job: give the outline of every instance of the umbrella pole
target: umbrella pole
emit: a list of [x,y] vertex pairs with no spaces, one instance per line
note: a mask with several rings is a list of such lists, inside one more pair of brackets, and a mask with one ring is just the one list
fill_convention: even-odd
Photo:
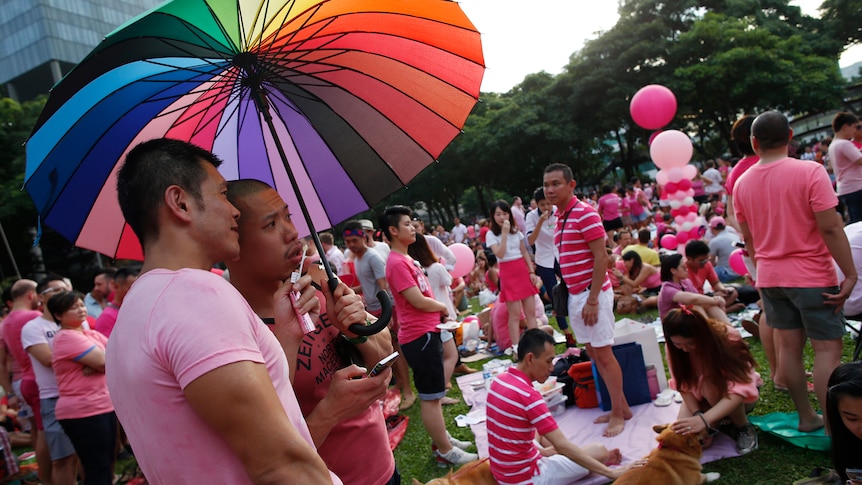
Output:
[[[333,272],[307,209],[305,205],[298,185],[288,163],[287,157],[282,147],[269,110],[268,103],[259,87],[253,87],[251,93],[260,112],[263,116],[273,138],[280,157],[284,165],[293,190],[297,198],[301,212],[309,229],[311,236],[323,264],[328,279],[327,282],[330,292],[334,292],[340,282]],[[386,328],[391,317],[391,300],[386,292],[380,291],[377,296],[382,308],[382,313],[379,319],[373,323],[368,325],[354,324],[350,325],[350,331],[361,336],[368,336],[376,334]]]

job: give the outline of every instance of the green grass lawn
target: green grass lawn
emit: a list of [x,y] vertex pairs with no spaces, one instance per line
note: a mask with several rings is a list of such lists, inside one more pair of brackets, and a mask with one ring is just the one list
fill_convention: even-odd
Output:
[[[717,461],[704,465],[704,472],[721,472],[720,484],[789,484],[798,479],[806,477],[815,466],[831,467],[828,452],[812,451],[796,447],[786,442],[759,431],[759,449],[745,456]],[[396,462],[404,483],[409,484],[414,477],[423,483],[444,475],[447,471],[437,467],[431,452],[431,441],[422,424],[418,404],[405,412],[410,418],[409,427],[404,439],[395,451]],[[770,379],[765,356],[760,341],[749,339],[752,351],[758,363],[765,383],[761,390],[761,397],[752,415],[762,415],[774,412],[793,412],[795,409],[787,393],[776,391]],[[460,439],[473,440],[472,432],[467,428],[458,428],[453,421],[455,416],[469,412],[469,407],[462,403],[443,407],[447,426],[452,435]],[[806,366],[810,369],[813,363],[813,353],[809,345],[806,349]],[[628,317],[636,320],[645,316],[655,318],[656,312],[640,315],[617,315],[618,318]],[[848,337],[845,346],[845,355],[843,361],[849,361],[852,347]],[[452,397],[461,398],[456,384],[448,394]],[[565,350],[564,344],[559,344],[557,350],[559,354]],[[480,369],[484,361],[469,364]],[[812,402],[816,403],[816,398],[811,394]],[[557,327],[552,317],[551,324]]]

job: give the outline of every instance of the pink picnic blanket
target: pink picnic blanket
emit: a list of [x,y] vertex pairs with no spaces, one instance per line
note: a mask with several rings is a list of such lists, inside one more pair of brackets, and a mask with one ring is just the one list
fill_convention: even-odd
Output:
[[[569,407],[560,415],[555,417],[561,430],[570,441],[581,447],[593,443],[600,443],[610,449],[619,448],[623,456],[623,464],[635,461],[645,456],[656,447],[656,434],[652,429],[653,425],[674,422],[680,405],[675,403],[665,407],[658,407],[651,403],[641,405],[632,407],[633,418],[627,421],[625,429],[620,435],[612,438],[603,438],[602,433],[606,426],[602,424],[593,424],[593,420],[604,412],[599,408],[584,409]],[[482,381],[481,372],[458,377],[457,381],[466,403],[481,415],[480,409],[484,408],[487,391],[483,388],[475,388],[472,383]],[[735,447],[735,440],[720,432],[715,438],[712,445],[704,451],[701,464],[725,458],[740,456]],[[488,456],[488,446],[486,422],[471,425],[479,455],[483,458]],[[610,479],[598,475],[592,474],[574,483],[581,485],[595,485],[609,483]]]

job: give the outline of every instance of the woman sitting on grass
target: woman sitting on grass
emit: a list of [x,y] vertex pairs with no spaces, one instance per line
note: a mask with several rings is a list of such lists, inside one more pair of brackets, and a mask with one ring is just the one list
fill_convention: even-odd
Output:
[[746,416],[759,398],[758,386],[762,384],[761,376],[754,370],[756,363],[747,345],[736,330],[722,322],[707,318],[698,312],[685,307],[671,310],[661,321],[667,343],[666,350],[668,364],[672,378],[671,384],[682,394],[683,402],[677,420],[671,427],[679,434],[695,433],[710,437],[714,426],[725,418],[730,419],[737,431],[737,450],[743,455],[757,448],[757,434]]
[[621,282],[631,287],[633,294],[637,294],[641,296],[640,306],[648,308],[656,308],[658,304],[658,296],[662,286],[662,282],[659,269],[649,264],[643,263],[639,254],[633,251],[623,253],[622,258],[626,271],[617,276]]
[[661,276],[662,284],[658,300],[659,317],[663,320],[669,311],[682,305],[694,306],[696,310],[711,318],[724,322],[729,324],[729,319],[724,309],[726,302],[721,296],[712,297],[700,294],[688,279],[688,270],[682,254],[670,254],[663,257],[661,263]]
[[862,484],[862,429],[862,362],[856,361],[842,364],[834,370],[828,382],[828,388],[826,400],[826,416],[832,439],[832,454],[833,464],[841,479],[853,484]]

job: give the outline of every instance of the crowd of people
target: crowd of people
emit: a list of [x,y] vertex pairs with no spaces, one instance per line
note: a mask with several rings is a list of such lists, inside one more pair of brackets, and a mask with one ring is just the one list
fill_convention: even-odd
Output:
[[[315,272],[297,273],[312,258],[309,241],[299,238],[282,195],[256,179],[226,182],[217,169],[221,161],[210,152],[177,140],[156,139],[133,148],[118,175],[119,205],[145,250],[143,268],[100,269],[87,295],[74,291],[67,279],[52,274],[39,282],[21,279],[9,288],[10,313],[1,321],[0,380],[17,423],[27,430],[45,483],[113,483],[113,463],[126,436],[149,483],[401,483],[379,403],[394,379],[404,410],[419,402],[421,423],[431,440],[431,456],[442,466],[461,465],[477,458],[470,443],[449,434],[442,411],[453,374],[476,372],[463,363],[447,323],[461,319],[469,297],[490,294],[496,301],[485,337],[518,363],[490,385],[487,414],[491,470],[499,483],[554,483],[594,472],[613,478],[625,471],[619,451],[598,445],[579,447],[564,438],[531,381],[547,379],[555,356],[553,329],[546,324],[556,287],[563,288],[565,312],[556,319],[569,345],[584,345],[607,389],[611,411],[595,419],[609,438],[619,435],[633,415],[623,391],[623,373],[613,352],[615,313],[657,308],[664,331],[672,385],[683,397],[674,431],[699,435],[707,445],[721,421],[735,426],[738,452],[757,449],[757,434],[747,418],[763,383],[750,350],[727,315],[757,301],[764,311],[745,327],[762,338],[772,381],[787,389],[799,413],[799,431],[813,431],[828,423],[834,439],[854,450],[861,438],[859,364],[840,364],[845,319],[840,309],[854,291],[857,272],[843,225],[856,219],[862,185],[862,154],[844,148],[862,128],[853,114],[838,114],[828,154],[836,187],[821,163],[787,157],[792,133],[783,114],[769,112],[737,120],[731,134],[744,158],[732,166],[724,156],[708,162],[692,183],[704,223],[699,237],[673,247],[663,247],[663,236],[675,233],[670,208],[658,187],[632,179],[624,187],[602,186],[601,196],[579,195],[571,168],[561,163],[547,166],[528,206],[518,198],[493,202],[489,217],[468,225],[456,218],[451,229],[428,225],[405,206],[388,207],[376,220],[351,220],[342,227],[343,253],[332,233],[321,234],[321,254],[342,278],[334,288],[318,280]],[[813,389],[823,414],[818,414],[809,401],[801,349],[809,340],[814,348]],[[395,307],[388,330],[368,337],[351,332],[351,325],[368,325],[381,316],[385,302]],[[451,244],[467,244],[476,262],[463,278],[450,275],[459,262]],[[834,461],[844,479],[861,472],[857,457],[835,448]],[[367,369],[397,351],[393,369],[369,376]],[[740,246],[746,250],[747,282],[730,258]],[[227,265],[223,275],[210,271],[218,262]],[[302,329],[307,318],[314,330]]]

